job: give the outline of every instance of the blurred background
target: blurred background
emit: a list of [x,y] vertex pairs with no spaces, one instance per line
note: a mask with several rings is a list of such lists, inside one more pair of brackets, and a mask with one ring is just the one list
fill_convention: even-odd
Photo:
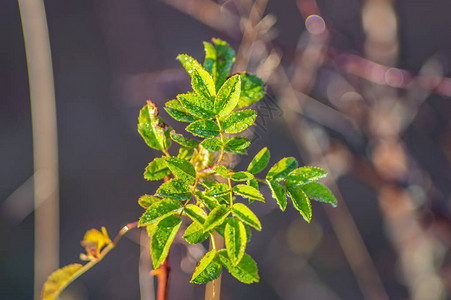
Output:
[[[247,251],[258,263],[261,282],[247,286],[223,272],[221,299],[446,299],[451,297],[451,121],[451,73],[451,3],[446,0],[300,0],[296,1],[254,0],[94,0],[65,1],[45,0],[45,7],[53,67],[56,111],[59,183],[51,186],[59,196],[59,247],[54,255],[42,255],[42,262],[56,260],[62,265],[79,262],[80,242],[86,230],[105,226],[113,237],[125,224],[137,220],[143,212],[136,202],[142,194],[153,193],[157,185],[142,178],[144,168],[159,153],[147,147],[136,130],[138,112],[148,98],[160,105],[190,88],[189,78],[174,57],[185,52],[203,62],[203,42],[217,36],[227,41],[238,52],[234,72],[246,70],[256,74],[267,82],[267,96],[254,106],[259,112],[249,153],[238,162],[237,168],[242,170],[262,147],[269,146],[273,164],[282,157],[294,156],[303,164],[323,167],[330,173],[326,182],[338,199],[337,209],[314,202],[312,224],[304,222],[298,212],[290,206],[283,214],[270,199],[270,192],[266,189],[267,204],[253,203],[263,225],[263,232],[255,232]],[[0,299],[32,299],[35,261],[34,216],[33,135],[27,63],[19,6],[16,1],[2,1],[0,13]],[[152,279],[145,278],[150,266],[139,230],[129,233],[104,260],[70,286],[62,299],[138,299],[152,288]],[[193,270],[206,247],[188,247],[179,234],[170,252],[171,269],[169,299],[202,299],[205,287],[188,283]],[[165,121],[178,130],[183,128],[160,110]],[[44,230],[46,238],[57,235],[58,230]]]

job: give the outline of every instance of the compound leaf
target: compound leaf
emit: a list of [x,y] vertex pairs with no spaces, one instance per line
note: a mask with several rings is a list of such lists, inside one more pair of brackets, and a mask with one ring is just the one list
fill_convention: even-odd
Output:
[[193,204],[189,204],[185,206],[184,210],[185,212],[192,220],[201,224],[204,224],[206,216],[206,214],[204,210],[198,206]]
[[178,99],[177,99],[166,102],[164,108],[168,113],[173,118],[178,121],[185,122],[190,122],[190,123],[195,121],[199,119],[198,118],[191,114],[182,104]]
[[250,141],[247,138],[243,137],[234,137],[232,138],[224,138],[225,140],[225,147],[224,151],[229,153],[246,154],[246,153],[245,149],[250,145]]
[[303,184],[315,181],[326,176],[327,172],[322,169],[315,167],[310,167],[306,166],[308,167],[303,167],[296,169],[289,173],[286,179],[286,181],[290,183],[291,184]]
[[185,94],[181,94],[177,96],[178,99],[187,111],[191,114],[200,119],[210,119],[214,118],[215,114],[214,109],[213,102],[201,95],[194,93],[187,93]]
[[178,134],[174,131],[171,131],[170,135],[172,140],[181,145],[188,148],[193,148],[198,146],[200,142],[193,139],[187,138],[180,134]]
[[138,201],[138,204],[142,207],[146,209],[152,205],[153,204],[162,200],[154,196],[145,194],[147,195],[145,195],[141,196]]
[[185,69],[191,78],[192,77],[193,77],[195,69],[200,69],[203,67],[202,66],[197,60],[190,56],[185,54],[179,54],[176,59],[180,61],[182,65]]
[[193,90],[199,95],[209,100],[206,101],[211,101],[215,98],[216,94],[215,85],[213,80],[210,74],[201,67],[194,70],[194,71],[191,82]]
[[233,180],[236,181],[245,181],[253,179],[254,177],[251,173],[242,171],[234,173],[229,177]]
[[215,197],[221,196],[231,192],[228,185],[224,183],[220,183],[207,190],[205,193],[206,196]]
[[218,137],[214,138],[205,139],[201,144],[202,146],[209,151],[213,152],[218,151],[221,149],[222,145],[221,139]]

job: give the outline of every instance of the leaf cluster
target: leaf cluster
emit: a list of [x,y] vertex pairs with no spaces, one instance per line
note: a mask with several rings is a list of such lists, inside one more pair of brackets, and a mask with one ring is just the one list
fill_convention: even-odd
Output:
[[[327,187],[315,181],[327,175],[323,169],[312,167],[298,167],[298,162],[292,157],[284,158],[271,167],[264,178],[257,177],[267,166],[270,160],[270,151],[265,147],[254,157],[245,171],[234,171],[225,166],[223,160],[225,153],[246,154],[251,141],[245,137],[236,135],[254,124],[257,113],[248,106],[260,100],[265,94],[263,81],[254,75],[247,73],[229,75],[235,56],[234,50],[224,41],[213,38],[212,43],[204,42],[205,56],[203,65],[193,58],[184,54],[177,57],[191,78],[192,91],[179,95],[173,100],[166,102],[164,109],[177,121],[188,123],[185,130],[195,138],[176,132],[161,120],[156,106],[150,101],[140,110],[138,130],[148,146],[164,153],[151,161],[145,170],[144,177],[148,180],[165,180],[153,195],[143,195],[138,202],[146,210],[139,221],[139,226],[146,227],[151,239],[151,254],[154,268],[158,268],[166,259],[170,247],[183,221],[182,216],[187,216],[191,222],[182,236],[188,243],[196,244],[212,238],[213,249],[204,255],[194,272],[191,282],[200,284],[216,279],[224,267],[241,282],[250,283],[259,281],[257,264],[245,251],[251,236],[251,228],[261,231],[261,222],[248,206],[255,201],[266,202],[260,188],[265,185],[270,188],[273,197],[283,212],[286,208],[288,197],[306,221],[311,222],[311,199],[336,205],[336,200]],[[215,231],[224,236],[226,249],[216,249],[213,232]],[[178,154],[172,157],[169,153],[173,141],[179,145]],[[246,199],[248,204],[242,203]]]

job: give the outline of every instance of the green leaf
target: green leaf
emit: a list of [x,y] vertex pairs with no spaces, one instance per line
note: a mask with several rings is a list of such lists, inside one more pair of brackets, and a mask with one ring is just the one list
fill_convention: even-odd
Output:
[[180,61],[182,65],[185,69],[191,78],[192,77],[193,77],[195,69],[202,69],[202,66],[197,60],[190,56],[185,54],[179,54],[176,59]]
[[206,283],[215,279],[221,274],[222,268],[221,262],[216,257],[217,251],[214,249],[209,252],[205,254],[203,258],[201,259],[194,272],[191,281],[192,283],[201,284]]
[[256,112],[252,110],[244,110],[236,112],[233,113],[225,119],[222,123],[222,127],[225,133],[230,133],[232,134],[241,132],[253,124],[257,116]]
[[177,200],[186,200],[191,198],[191,190],[189,186],[183,180],[179,179],[173,179],[171,180],[166,182],[162,184],[159,188],[156,193],[156,195],[161,197],[165,197]]
[[264,82],[256,76],[252,74],[244,72],[240,74],[241,82],[241,93],[237,108],[240,108],[248,106],[260,100],[265,95],[265,91],[263,89]]
[[175,176],[189,183],[194,183],[196,180],[196,171],[193,165],[188,161],[180,158],[175,157],[172,157],[165,159],[168,167]]
[[236,181],[245,181],[253,179],[254,177],[251,173],[242,171],[234,173],[229,177],[233,180]]
[[185,206],[184,210],[185,212],[192,220],[201,224],[204,224],[206,216],[206,214],[204,210],[198,206],[197,206],[193,204],[189,204]]
[[215,166],[214,171],[224,178],[229,178],[229,172],[225,166],[221,165],[216,167]]
[[215,85],[213,80],[210,74],[201,67],[195,70],[191,80],[192,87],[196,94],[205,98],[212,102],[216,95]]
[[311,182],[300,186],[310,199],[321,202],[328,203],[335,207],[337,205],[337,201],[336,199],[330,190],[324,185],[320,183],[316,182]]
[[148,180],[158,180],[162,179],[167,176],[170,175],[170,171],[166,164],[164,159],[162,158],[155,158],[146,168],[144,174],[144,178]]
[[183,135],[179,134],[178,135],[175,131],[171,131],[170,135],[172,140],[181,145],[185,147],[190,148],[196,147],[199,145],[199,141],[194,140],[189,138],[185,138]]
[[233,192],[238,195],[247,198],[259,201],[264,202],[264,198],[262,194],[256,189],[254,187],[242,184],[240,184],[233,187]]
[[253,187],[258,190],[259,190],[259,185],[257,180],[255,179],[250,179],[252,180],[248,180],[247,183],[249,186]]
[[219,184],[209,189],[205,192],[205,195],[212,197],[216,197],[230,193],[230,190],[228,185],[224,183],[219,183]]
[[232,153],[242,154],[246,154],[246,153],[245,149],[250,145],[250,141],[247,138],[243,137],[235,137],[231,138],[225,138],[226,142],[225,143],[225,152]]
[[291,157],[287,157],[282,159],[271,168],[268,173],[266,177],[266,179],[272,181],[270,180],[280,181],[286,178],[288,174],[292,171],[297,168],[298,164],[297,160],[295,158]]
[[163,123],[161,119],[158,115],[158,109],[151,101],[147,101],[147,103],[140,111],[138,119],[138,131],[141,135],[149,147],[159,150],[170,148],[171,142],[169,134],[172,128]]
[[52,300],[56,298],[68,285],[80,275],[78,272],[84,267],[80,264],[71,264],[57,270],[50,275],[44,285],[42,290],[41,295],[42,300]]
[[185,231],[184,235],[183,236],[188,243],[193,244],[197,244],[202,242],[209,237],[210,233],[210,231],[206,232],[203,231],[203,225],[200,224],[196,222],[193,222]]
[[204,43],[205,53],[206,51],[206,56],[204,64],[206,70],[212,75],[215,80],[216,89],[218,90],[223,84],[228,76],[230,72],[232,65],[235,60],[235,52],[226,42],[219,39],[213,39],[213,45],[209,43]]
[[172,100],[165,103],[165,109],[171,117],[178,121],[185,122],[190,122],[190,123],[195,121],[199,119],[198,118],[192,115],[182,104],[178,99],[174,99],[176,100]]
[[139,221],[138,226],[145,226],[153,224],[162,219],[170,215],[177,213],[181,211],[182,205],[179,201],[170,199],[163,199],[163,200],[153,203],[146,211],[142,216]]
[[233,111],[237,104],[239,100],[241,88],[241,83],[239,75],[236,75],[229,78],[223,85],[219,90],[216,96],[214,104],[215,111],[218,116],[222,117],[227,115]]
[[171,215],[163,219],[158,223],[154,232],[151,238],[151,253],[154,269],[157,269],[163,263],[166,258],[168,254],[169,249],[182,222],[182,218],[178,216]]
[[203,202],[204,202],[210,211],[219,206],[219,204],[218,200],[213,197],[210,197],[203,194],[202,192],[198,191],[197,193],[196,191],[196,196]]
[[303,167],[296,169],[290,173],[288,175],[286,179],[290,184],[304,184],[315,181],[326,176],[327,172],[319,168],[313,167]]
[[233,206],[232,211],[233,215],[243,222],[255,228],[260,231],[261,231],[261,224],[258,218],[257,217],[248,207],[241,203],[235,203]]
[[310,223],[312,215],[311,206],[310,202],[307,195],[304,192],[298,185],[294,184],[288,184],[286,186],[293,203],[294,206],[300,213],[307,222]]
[[[215,46],[208,42],[203,42],[204,46],[205,54],[204,66],[203,64],[205,70],[212,75],[216,85],[217,71],[217,54]],[[218,86],[217,89],[219,88]]]
[[201,184],[208,189],[213,187],[218,184],[220,184],[216,181],[207,180],[204,180],[200,181],[200,183]]
[[153,204],[162,200],[154,196],[148,195],[147,194],[142,196],[141,196],[138,201],[139,205],[144,208],[146,209],[152,205]]
[[194,153],[194,148],[180,147],[179,152],[177,156],[177,157],[181,159],[190,160],[192,157]]
[[243,223],[236,218],[229,219],[225,228],[225,243],[228,255],[233,265],[236,266],[241,260],[245,252],[245,248],[247,243],[247,238],[246,231],[245,227]]
[[254,260],[247,254],[245,254],[238,265],[234,266],[230,259],[226,250],[222,249],[222,250],[218,251],[218,256],[222,264],[228,269],[229,273],[240,281],[244,283],[248,284],[259,281],[258,269],[256,264]]
[[186,130],[194,135],[205,138],[215,137],[220,134],[220,130],[218,126],[214,121],[210,120],[199,120],[192,123],[186,127]]
[[216,226],[222,224],[222,223],[229,214],[230,213],[230,209],[224,205],[220,205],[213,209],[208,216],[204,224],[204,232],[214,229]]
[[212,101],[202,96],[195,93],[189,93],[185,94],[181,94],[177,96],[178,99],[189,113],[200,119],[211,119],[215,117],[214,107]]
[[247,169],[250,173],[255,174],[256,174],[262,171],[267,165],[269,161],[270,157],[270,153],[266,146],[264,148],[257,153],[249,165]]
[[287,200],[286,191],[284,187],[276,181],[272,180],[272,181],[267,180],[266,182],[272,192],[272,196],[277,202],[277,203],[282,211],[286,210]]
[[205,139],[201,144],[203,147],[209,151],[213,152],[218,151],[221,149],[222,145],[221,139],[218,137],[215,138]]

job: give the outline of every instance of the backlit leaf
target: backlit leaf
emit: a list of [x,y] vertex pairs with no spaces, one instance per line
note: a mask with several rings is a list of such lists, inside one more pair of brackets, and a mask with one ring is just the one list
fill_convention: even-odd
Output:
[[220,165],[220,166],[215,167],[214,170],[217,173],[224,178],[228,178],[229,176],[229,172],[225,166]]
[[189,112],[182,104],[178,99],[177,99],[169,101],[167,103],[166,101],[164,109],[168,112],[168,114],[174,118],[175,120],[183,122],[193,122],[199,119],[200,118],[196,117]]
[[140,111],[138,119],[138,130],[141,135],[149,147],[159,150],[161,150],[169,148],[171,144],[171,140],[169,134],[172,129],[164,123],[162,121],[158,113],[158,109],[151,101],[147,101],[147,103]]
[[59,269],[51,274],[48,278],[43,287],[41,294],[42,300],[52,300],[56,298],[61,292],[67,286],[81,274],[79,271],[84,267],[80,264],[71,264]]
[[219,203],[217,199],[216,198],[204,195],[202,192],[198,191],[197,193],[196,191],[196,196],[202,201],[204,202],[210,211],[219,206]]
[[201,284],[206,283],[215,279],[221,274],[222,268],[221,261],[216,257],[217,253],[215,249],[214,249],[209,252],[205,254],[203,258],[201,259],[194,272],[191,281],[192,283]]
[[182,222],[182,218],[178,216],[172,215],[163,219],[158,223],[154,232],[151,238],[151,253],[154,269],[157,269],[163,263],[166,258],[168,254],[169,249]]
[[196,147],[199,145],[199,141],[194,140],[189,138],[187,138],[180,134],[178,134],[174,131],[171,131],[170,135],[172,140],[181,145],[185,147],[191,148]]
[[256,112],[252,110],[244,110],[236,112],[233,113],[225,119],[222,123],[222,127],[225,133],[230,133],[232,134],[241,132],[253,124],[257,116]]
[[178,213],[181,211],[182,205],[180,201],[169,199],[163,199],[163,200],[153,203],[146,211],[142,216],[139,221],[138,226],[145,226],[150,225],[172,214]]
[[213,45],[209,43],[204,43],[204,46],[206,54],[206,58],[204,64],[206,70],[212,75],[215,80],[216,90],[218,90],[222,86],[229,74],[233,63],[235,60],[235,52],[226,42],[219,39],[212,39]]
[[195,170],[193,165],[188,161],[180,158],[175,157],[171,157],[165,159],[167,166],[176,177],[181,179],[189,183],[194,183],[196,179],[196,170]]
[[199,95],[211,101],[215,98],[216,94],[215,85],[213,79],[209,73],[202,68],[197,68],[199,69],[194,70],[194,74],[193,74],[191,83],[192,85],[193,90]]
[[222,145],[221,139],[218,137],[215,138],[205,139],[201,144],[203,147],[209,151],[213,152],[218,151],[221,149]]
[[259,281],[258,269],[256,264],[254,260],[247,254],[245,254],[238,265],[234,266],[230,259],[226,250],[222,249],[222,250],[218,251],[218,256],[222,264],[228,269],[229,273],[240,281],[244,283],[248,284]]
[[242,171],[234,173],[229,177],[233,180],[236,181],[246,181],[254,178],[254,177],[251,173]]
[[138,202],[140,206],[146,209],[152,205],[153,204],[162,200],[154,196],[148,195],[144,195],[139,198]]
[[234,266],[236,266],[241,260],[244,254],[247,241],[246,229],[243,223],[236,218],[229,219],[225,228],[225,234],[224,232],[225,239],[225,243],[228,256]]
[[178,99],[187,111],[191,114],[201,119],[211,119],[215,117],[214,107],[212,101],[202,96],[195,93],[188,93],[186,94],[181,94],[177,96]]
[[204,224],[204,232],[214,229],[216,226],[222,224],[222,223],[229,214],[230,212],[230,208],[225,206],[226,205],[220,205],[213,209],[208,216]]
[[228,185],[223,183],[220,183],[209,189],[205,192],[205,195],[212,197],[216,197],[230,193],[230,190]]
[[308,197],[300,187],[300,186],[294,184],[290,185],[286,185],[287,189],[292,200],[294,206],[300,213],[307,222],[311,221],[312,214],[310,201],[309,201]]
[[199,120],[192,123],[186,127],[186,130],[194,135],[205,138],[215,137],[220,134],[220,130],[218,126],[214,121],[210,120]]
[[191,198],[191,190],[189,186],[183,180],[179,179],[173,179],[171,180],[166,182],[162,184],[159,188],[156,193],[156,195],[161,197],[165,197],[177,200],[186,200]]
[[235,137],[231,138],[225,138],[225,152],[232,153],[242,154],[246,154],[245,148],[246,149],[250,144],[250,142],[247,138],[243,137]]
[[106,227],[102,227],[102,232],[98,231],[97,229],[93,229],[89,230],[85,233],[84,237],[81,243],[82,246],[85,247],[88,256],[96,258],[98,257],[103,247],[111,243],[111,241],[106,231]]
[[210,233],[209,231],[204,233],[203,228],[204,230],[203,225],[200,224],[196,222],[193,222],[185,231],[183,237],[188,243],[193,244],[197,244],[202,242],[209,237]]
[[177,156],[177,157],[181,159],[190,160],[192,157],[194,153],[194,148],[182,147],[180,147],[179,152]]
[[261,79],[254,75],[249,73],[244,72],[240,74],[241,82],[241,93],[237,108],[240,108],[248,106],[260,100],[265,94],[263,87],[264,83]]
[[287,200],[286,191],[284,187],[276,181],[272,180],[272,181],[267,180],[266,182],[267,184],[270,188],[272,192],[272,196],[276,201],[282,211],[286,210]]
[[308,167],[303,167],[296,169],[290,173],[288,175],[286,179],[290,184],[303,184],[315,181],[326,176],[327,172],[319,168],[314,167],[310,167],[306,166]]
[[297,168],[298,164],[297,160],[295,158],[291,157],[287,157],[282,159],[271,168],[268,173],[266,177],[266,179],[271,181],[272,180],[279,181],[285,179],[290,172]]
[[267,165],[269,161],[270,157],[270,153],[266,146],[264,148],[257,153],[249,165],[247,169],[250,173],[255,174],[256,174],[262,171]]
[[228,79],[219,90],[216,96],[214,104],[215,112],[221,117],[225,116],[232,112],[232,111],[236,106],[239,100],[241,88],[241,83],[239,75],[235,75]]
[[165,160],[162,158],[155,158],[146,168],[144,174],[144,178],[148,180],[160,180],[169,175],[170,175],[170,171],[166,164]]
[[309,198],[320,202],[328,203],[335,207],[337,205],[337,201],[336,199],[329,189],[324,185],[320,183],[316,182],[310,182],[299,187],[306,193]]
[[179,60],[191,78],[192,76],[193,78],[194,72],[197,69],[201,69],[202,67],[202,65],[196,60],[192,57],[188,55],[184,54],[181,54],[177,56],[177,60]]
[[192,220],[201,224],[204,224],[206,216],[207,216],[204,210],[198,206],[193,204],[189,204],[185,206],[184,210],[185,212]]
[[264,202],[264,198],[262,194],[256,189],[254,187],[242,184],[240,184],[233,187],[233,192],[238,195],[247,198],[255,200]]
[[233,206],[232,211],[233,215],[243,222],[255,228],[260,231],[261,229],[261,224],[258,218],[257,217],[248,207],[241,203],[235,203]]

